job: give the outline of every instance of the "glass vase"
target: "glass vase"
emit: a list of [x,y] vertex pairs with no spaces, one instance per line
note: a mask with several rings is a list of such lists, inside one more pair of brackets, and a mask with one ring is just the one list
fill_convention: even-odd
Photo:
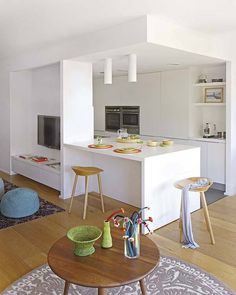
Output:
[[124,253],[125,257],[132,259],[138,258],[140,255],[140,228],[138,224],[134,229],[132,225],[132,230],[128,232],[124,238]]

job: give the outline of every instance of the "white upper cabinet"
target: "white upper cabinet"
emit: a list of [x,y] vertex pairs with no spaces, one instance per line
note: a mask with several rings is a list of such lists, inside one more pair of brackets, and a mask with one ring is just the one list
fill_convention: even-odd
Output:
[[183,70],[161,72],[161,134],[164,136],[184,138],[188,138],[189,128],[189,119],[188,121],[189,113],[189,72],[188,68]]

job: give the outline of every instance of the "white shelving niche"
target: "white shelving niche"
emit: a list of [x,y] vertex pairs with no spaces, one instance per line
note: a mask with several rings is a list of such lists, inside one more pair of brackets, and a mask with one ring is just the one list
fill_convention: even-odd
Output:
[[[225,64],[209,65],[210,66],[194,67],[190,69],[190,94],[189,107],[190,113],[189,135],[192,140],[191,143],[194,145],[201,146],[201,174],[210,178],[216,183],[225,185],[225,161],[226,139],[203,139],[203,129],[206,123],[215,124],[217,132],[221,132],[226,131],[226,68]],[[205,89],[210,88],[223,88],[223,102],[205,102]],[[221,78],[225,82],[216,82],[198,83],[199,77],[201,74],[206,75],[208,81],[212,81],[212,79],[217,79]]]
[[[61,154],[60,150],[48,148],[38,144],[38,115],[55,116],[61,116],[60,101],[60,63],[54,63],[46,66],[13,72],[11,72],[10,79],[11,114],[11,173],[17,173],[23,175],[60,191],[61,189],[61,174],[60,170]],[[50,159],[44,163],[36,163],[27,158],[23,159],[23,155],[28,155],[44,157]]]
[[[190,74],[192,85],[190,91],[190,116],[191,120],[189,133],[191,138],[195,138],[202,137],[202,131],[206,123],[216,124],[216,130],[221,132],[226,131],[226,71],[225,64],[219,64],[221,65],[216,65],[200,67],[195,67],[191,69]],[[223,102],[205,102],[205,89],[210,89],[216,88],[223,88]],[[201,74],[206,75],[209,82],[213,79],[221,78],[225,82],[218,82],[198,83],[199,77]]]

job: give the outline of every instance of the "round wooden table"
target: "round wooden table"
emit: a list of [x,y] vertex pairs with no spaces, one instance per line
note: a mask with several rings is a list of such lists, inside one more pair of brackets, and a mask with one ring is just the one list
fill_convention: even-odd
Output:
[[146,294],[144,282],[144,278],[150,273],[151,273],[158,264],[159,263],[160,255],[158,248],[152,240],[145,236],[141,236],[140,257],[136,259],[130,259],[125,257],[123,252],[124,244],[121,234],[118,230],[112,232],[113,242],[113,247],[109,249],[102,249],[98,240],[95,244],[95,253],[90,256],[82,257],[77,256],[73,254],[74,244],[65,236],[54,243],[48,254],[48,263],[53,272],[61,278],[65,280],[64,294],[68,294],[69,284],[71,283],[86,287],[94,288],[98,288],[98,294],[106,294],[106,288],[117,287],[139,281],[142,294]]

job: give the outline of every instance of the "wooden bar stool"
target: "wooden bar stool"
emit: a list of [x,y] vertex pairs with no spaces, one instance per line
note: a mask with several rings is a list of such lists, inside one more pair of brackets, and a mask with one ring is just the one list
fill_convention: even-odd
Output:
[[[198,192],[200,193],[200,197],[201,203],[203,210],[205,218],[206,225],[210,235],[211,242],[214,246],[215,242],[215,241],[211,224],[210,220],[209,213],[207,205],[205,196],[205,192],[210,188],[213,183],[211,180],[205,177],[189,177],[191,178],[184,179],[179,181],[174,184],[175,187],[182,190],[184,187],[188,185],[200,181],[198,180],[207,179],[209,184],[206,186],[201,187],[192,189],[189,190],[192,192]],[[181,198],[180,215],[179,225],[180,233],[180,242],[182,242],[182,235],[183,231],[182,224],[182,220],[181,216],[182,210],[182,200]]]
[[105,213],[104,206],[102,191],[101,178],[100,173],[104,171],[103,170],[99,168],[95,167],[89,167],[73,166],[72,169],[74,171],[75,175],[74,182],[72,190],[71,200],[70,202],[69,213],[71,213],[72,205],[75,192],[78,179],[78,176],[85,176],[85,197],[83,215],[83,219],[87,218],[86,217],[86,213],[88,200],[88,192],[89,176],[96,175],[97,175],[98,180],[98,184],[101,201],[102,212]]

